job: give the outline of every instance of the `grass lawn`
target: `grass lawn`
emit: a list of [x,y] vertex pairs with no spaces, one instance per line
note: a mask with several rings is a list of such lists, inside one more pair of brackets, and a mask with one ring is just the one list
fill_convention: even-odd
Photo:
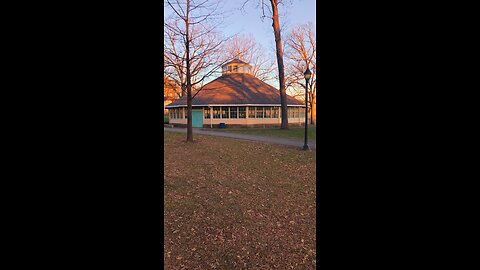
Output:
[[185,134],[164,131],[164,269],[294,269],[316,269],[316,227],[315,152],[306,152],[280,146],[235,140],[226,138],[195,135],[195,143],[185,143]]
[[[287,130],[282,130],[279,128],[254,128],[232,129],[215,129],[215,131],[220,131],[232,133],[246,134],[262,136],[269,136],[286,138],[295,139],[304,139],[305,130],[304,127],[300,128],[296,127],[291,127]],[[308,139],[316,142],[316,126],[308,126]]]

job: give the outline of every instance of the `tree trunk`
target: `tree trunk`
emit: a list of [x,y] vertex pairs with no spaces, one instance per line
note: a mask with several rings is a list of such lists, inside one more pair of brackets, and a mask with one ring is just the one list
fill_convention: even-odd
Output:
[[193,137],[192,114],[192,87],[191,82],[190,65],[189,34],[189,17],[188,19],[190,5],[189,7],[190,2],[188,1],[187,0],[186,7],[186,18],[185,22],[186,26],[186,41],[185,39],[186,47],[186,72],[187,86],[186,84],[187,92],[187,142],[193,142]]
[[276,47],[276,53],[278,66],[279,76],[279,80],[281,103],[281,129],[288,129],[288,118],[287,103],[287,99],[285,85],[285,79],[283,58],[283,54],[281,38],[279,19],[278,14],[278,10],[277,6],[278,2],[277,0],[270,0],[272,8],[273,14],[272,19],[273,21],[272,26],[274,30],[275,39]]
[[316,105],[316,101],[315,103],[312,87],[313,87],[310,83],[309,88],[310,86],[310,91],[308,91],[308,98],[310,110],[310,124],[314,125],[315,123],[314,117],[316,112],[315,113]]
[[186,85],[183,83],[182,82],[181,89],[181,97],[185,96],[186,94]]
[[186,88],[188,89],[187,94],[187,142],[193,142],[193,134],[192,115],[192,101],[191,88],[191,84],[190,87]]
[[311,105],[311,124],[314,125],[316,124],[316,102],[312,102]]

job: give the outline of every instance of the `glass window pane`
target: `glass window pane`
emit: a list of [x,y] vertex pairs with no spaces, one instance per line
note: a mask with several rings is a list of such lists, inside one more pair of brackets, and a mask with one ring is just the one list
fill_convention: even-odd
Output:
[[213,107],[213,118],[215,119],[219,119],[220,117],[220,107]]
[[274,118],[278,118],[278,107],[272,107],[272,113],[271,117]]
[[256,110],[256,118],[263,118],[263,107],[257,107]]
[[230,118],[237,118],[237,113],[238,107],[230,107]]
[[248,112],[249,110],[248,114],[248,118],[255,118],[255,107],[248,107]]
[[228,112],[229,107],[221,107],[222,117],[223,119],[227,119],[229,118],[228,116],[229,110]]
[[206,107],[204,107],[204,119],[210,119],[210,108]]
[[239,107],[239,118],[246,118],[246,107]]
[[264,107],[264,118],[271,118],[271,107]]

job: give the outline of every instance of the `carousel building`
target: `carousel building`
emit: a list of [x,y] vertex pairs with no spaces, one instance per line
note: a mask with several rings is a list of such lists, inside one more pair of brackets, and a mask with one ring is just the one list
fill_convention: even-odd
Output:
[[[239,60],[234,60],[222,66],[222,76],[221,76],[205,85],[201,91],[196,94],[192,101],[192,125],[197,128],[206,127],[257,127],[263,127],[280,126],[281,122],[281,109],[280,94],[279,90],[262,81],[250,73],[252,69],[250,65]],[[187,122],[187,108],[186,95],[178,100],[166,106],[169,114],[169,123],[178,126],[186,126]],[[287,94],[288,120],[289,124],[303,124],[305,121],[305,104]]]

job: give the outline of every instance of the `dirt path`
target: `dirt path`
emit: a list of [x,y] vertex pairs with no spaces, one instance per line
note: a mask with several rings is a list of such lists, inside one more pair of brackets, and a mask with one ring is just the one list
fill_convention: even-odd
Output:
[[[283,138],[273,137],[259,136],[244,134],[239,134],[223,132],[202,130],[193,128],[193,134],[200,134],[204,135],[225,137],[243,140],[260,142],[274,144],[289,146],[300,148],[303,147],[304,141],[302,140],[289,139]],[[186,128],[176,128],[164,127],[164,131],[179,132],[186,133]],[[309,142],[308,144],[311,150],[316,150],[316,142]]]

